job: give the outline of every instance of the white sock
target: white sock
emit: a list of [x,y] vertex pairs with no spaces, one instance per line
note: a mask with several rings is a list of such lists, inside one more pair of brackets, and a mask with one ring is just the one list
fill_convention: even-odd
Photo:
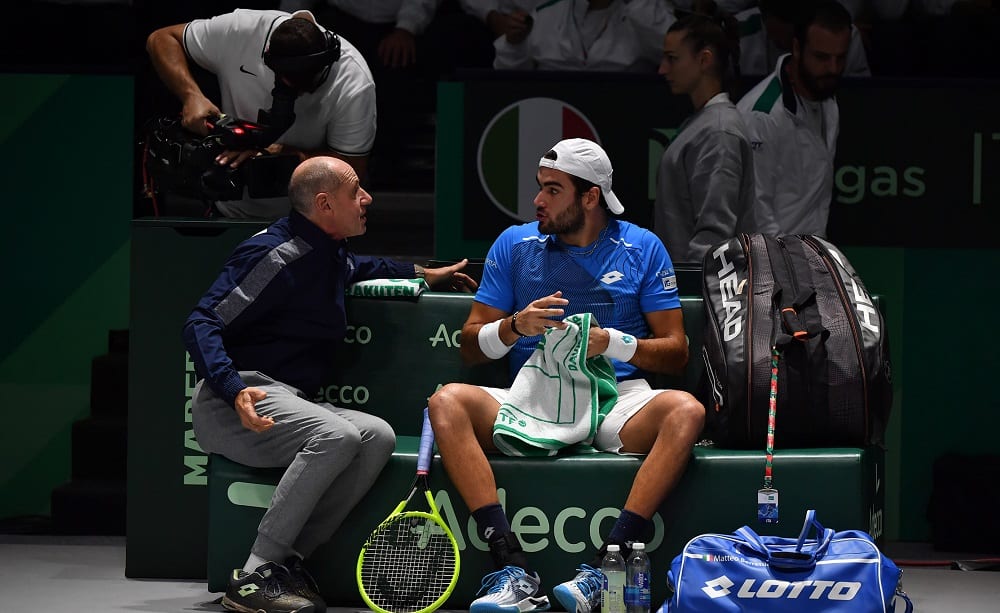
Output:
[[243,568],[244,572],[250,573],[254,572],[257,568],[266,563],[267,561],[252,553],[251,553],[248,558]]

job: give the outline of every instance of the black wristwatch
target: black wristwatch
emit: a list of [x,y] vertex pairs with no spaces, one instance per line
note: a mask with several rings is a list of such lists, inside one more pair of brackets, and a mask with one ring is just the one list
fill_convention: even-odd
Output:
[[511,330],[520,337],[524,337],[528,336],[519,331],[516,326],[516,318],[520,311],[515,311],[511,318]]

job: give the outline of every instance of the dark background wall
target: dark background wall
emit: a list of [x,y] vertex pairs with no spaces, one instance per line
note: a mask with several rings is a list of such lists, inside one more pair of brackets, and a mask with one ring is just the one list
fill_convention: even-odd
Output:
[[73,422],[89,414],[91,360],[107,351],[109,330],[128,327],[129,220],[132,204],[132,77],[125,75],[0,74],[0,92],[16,92],[16,102],[0,115],[0,198],[3,209],[4,298],[0,303],[0,397],[4,397],[4,428],[0,429],[0,517],[48,514],[50,490],[70,477],[70,432]]

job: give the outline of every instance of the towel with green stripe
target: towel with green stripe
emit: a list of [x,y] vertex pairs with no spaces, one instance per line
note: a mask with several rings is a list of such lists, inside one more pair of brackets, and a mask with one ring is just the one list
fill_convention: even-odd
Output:
[[418,296],[428,288],[426,281],[420,277],[413,279],[374,279],[357,282],[346,287],[345,292],[347,296],[394,298]]
[[577,444],[591,445],[599,425],[617,401],[618,393],[614,368],[604,355],[586,358],[590,327],[599,325],[591,312],[569,316],[563,320],[568,325],[563,329],[549,328],[513,381],[507,401],[501,405],[493,427],[493,442],[500,451],[509,456],[539,457],[555,455],[560,449]]

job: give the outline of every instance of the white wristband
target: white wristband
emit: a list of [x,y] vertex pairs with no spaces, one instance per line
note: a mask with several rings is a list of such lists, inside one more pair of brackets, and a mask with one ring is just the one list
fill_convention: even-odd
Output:
[[513,345],[509,346],[504,343],[500,337],[500,328],[502,319],[482,325],[478,334],[479,345],[484,355],[491,359],[499,359],[508,353]]
[[638,343],[636,337],[613,328],[604,328],[610,335],[608,347],[603,353],[605,357],[616,359],[623,362],[628,362],[634,355],[637,349]]

